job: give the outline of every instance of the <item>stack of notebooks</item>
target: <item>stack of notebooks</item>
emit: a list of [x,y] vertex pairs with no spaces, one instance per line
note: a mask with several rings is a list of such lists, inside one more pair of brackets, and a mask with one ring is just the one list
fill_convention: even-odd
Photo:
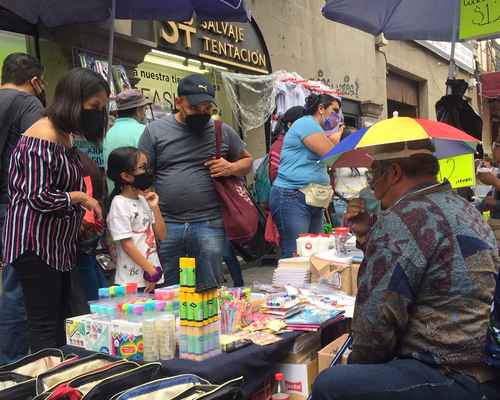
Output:
[[308,307],[299,314],[295,316],[286,319],[286,323],[288,328],[292,330],[299,331],[316,331],[320,329],[322,325],[328,321],[332,321],[343,318],[344,311],[336,310],[331,310],[327,311],[318,309],[313,307]]
[[282,259],[278,261],[278,267],[275,269],[273,277],[273,285],[280,286],[290,285],[297,288],[302,288],[306,284],[310,283],[311,277],[309,262],[309,257],[296,257],[292,258]]
[[282,297],[278,296],[273,299],[269,300],[265,305],[261,306],[261,312],[265,314],[269,315],[277,319],[281,319],[283,320],[298,314],[304,310],[304,305],[299,303],[299,301],[295,299],[286,299],[286,297]]

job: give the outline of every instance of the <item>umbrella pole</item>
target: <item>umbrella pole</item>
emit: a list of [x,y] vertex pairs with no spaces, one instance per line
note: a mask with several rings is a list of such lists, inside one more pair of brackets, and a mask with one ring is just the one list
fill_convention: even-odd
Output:
[[[455,53],[456,43],[458,39],[458,28],[460,21],[459,17],[460,13],[458,4],[458,0],[456,5],[453,9],[453,19],[454,21],[452,29],[452,41],[450,55],[450,59],[448,75],[448,80],[453,80],[456,76],[456,72]],[[452,90],[451,86],[447,86],[446,95],[452,95]]]
[[[456,42],[454,39],[451,46],[450,59],[448,75],[448,79],[451,80],[455,79],[456,73],[455,54]],[[447,95],[451,95],[452,93],[451,94],[452,89],[451,86],[447,85]]]
[[111,88],[113,84],[113,77],[112,68],[113,62],[114,44],[115,28],[116,6],[116,0],[112,0],[111,14],[110,19],[109,37],[108,58],[108,82]]

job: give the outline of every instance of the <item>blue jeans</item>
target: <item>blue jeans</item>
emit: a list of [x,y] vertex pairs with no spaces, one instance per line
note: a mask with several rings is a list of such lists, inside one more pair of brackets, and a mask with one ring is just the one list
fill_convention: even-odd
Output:
[[80,284],[86,296],[86,301],[98,300],[98,289],[102,287],[107,287],[108,285],[104,274],[97,262],[95,255],[78,254],[78,275],[80,279]]
[[479,384],[473,379],[459,373],[451,372],[445,375],[437,368],[413,359],[397,359],[383,364],[357,364],[339,365],[323,371],[316,380],[313,386],[312,400],[359,400],[363,399],[378,400],[415,400],[426,399],[439,400],[443,399],[464,400],[480,400],[484,394],[488,400],[499,398],[498,385],[490,384]]
[[167,239],[160,243],[159,254],[160,261],[164,270],[165,282],[168,285],[179,284],[179,258],[186,257],[192,257],[196,259],[196,270],[197,290],[201,291],[219,287],[223,284],[223,277],[222,260],[224,251],[225,233],[222,219],[204,222],[192,223],[171,223],[167,222]]
[[280,233],[280,242],[283,258],[293,257],[296,250],[296,239],[300,233],[320,233],[323,229],[323,218],[324,208],[308,206],[305,202],[305,196],[301,191],[297,190],[285,189],[273,186],[271,190],[269,205],[272,213],[272,217]]
[[[10,265],[6,265],[2,271],[2,291],[0,297],[0,365],[14,361],[27,354],[29,350],[28,339],[28,329],[22,288],[16,274],[14,268]],[[0,238],[3,233],[3,227],[8,205],[0,204]],[[0,240],[0,253],[2,244]]]
[[241,266],[232,246],[231,242],[226,238],[225,240],[223,257],[224,261],[227,266],[231,276],[233,283],[233,287],[243,287],[244,283],[241,268]]
[[343,227],[343,219],[347,209],[347,204],[344,200],[338,199],[334,199],[333,204],[334,210],[333,223],[334,227]]

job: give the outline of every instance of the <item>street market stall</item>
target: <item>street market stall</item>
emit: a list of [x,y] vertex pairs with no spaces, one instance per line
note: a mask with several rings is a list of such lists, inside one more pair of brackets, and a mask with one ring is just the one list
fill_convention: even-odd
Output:
[[[248,397],[257,393],[264,398],[268,397],[264,392],[274,371],[285,370],[290,392],[302,398],[308,395],[318,367],[318,350],[348,331],[354,298],[319,284],[308,284],[298,288],[286,285],[260,285],[260,291],[243,288],[211,290],[196,293],[195,259],[181,259],[181,286],[157,289],[154,294],[138,293],[136,285],[114,286],[99,289],[99,300],[90,303],[91,314],[69,318],[66,322],[67,345],[59,356],[52,350],[34,354],[17,363],[1,367],[0,373],[10,374],[8,383],[0,388],[0,399],[13,398],[12,393],[27,393],[26,398],[36,395],[42,398],[60,399],[57,395],[69,389],[89,398],[111,398],[101,396],[115,394],[126,389],[130,391],[155,379],[170,379],[188,374],[202,380],[193,385],[203,385],[206,381],[219,390],[226,385]],[[121,381],[124,373],[130,378],[125,388],[115,383]],[[305,376],[295,370],[303,368],[308,372]]]

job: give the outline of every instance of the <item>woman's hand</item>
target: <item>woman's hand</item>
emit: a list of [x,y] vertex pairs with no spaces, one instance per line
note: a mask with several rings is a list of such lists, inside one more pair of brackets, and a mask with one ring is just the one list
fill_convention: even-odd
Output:
[[69,193],[71,204],[81,204],[85,209],[94,213],[97,221],[103,221],[103,215],[101,207],[98,202],[98,201],[83,192],[78,191],[76,192],[71,192]]
[[86,194],[86,199],[81,203],[84,208],[89,211],[94,212],[97,221],[101,221],[103,220],[103,216],[102,209],[98,201],[91,197],[87,195]]

